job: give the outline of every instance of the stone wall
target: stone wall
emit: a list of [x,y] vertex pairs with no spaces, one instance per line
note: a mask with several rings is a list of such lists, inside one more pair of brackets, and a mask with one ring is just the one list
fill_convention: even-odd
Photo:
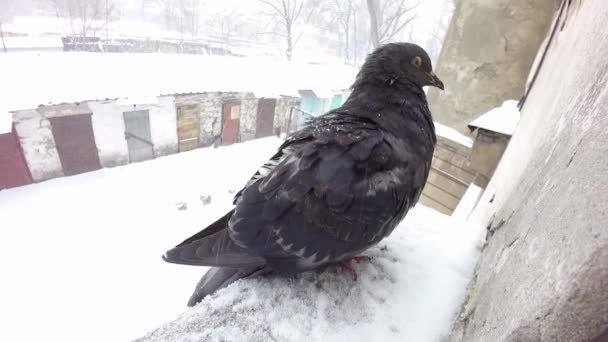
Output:
[[603,341],[598,337],[608,335],[608,145],[608,58],[608,33],[606,26],[608,3],[604,0],[574,1],[564,11],[535,82],[522,109],[520,122],[492,178],[469,220],[489,226],[488,242],[478,264],[469,295],[451,337],[452,341]]
[[441,92],[436,89],[430,89],[428,96],[430,108],[436,121],[454,128],[465,134],[469,133],[466,125],[477,116],[491,109],[500,106],[506,99],[519,99],[522,94],[527,76],[538,48],[549,27],[556,4],[556,0],[460,0],[457,4],[435,71],[445,83],[445,91]]
[[221,122],[222,106],[225,98],[235,98],[237,93],[209,92],[204,93],[190,94],[176,95],[175,98],[176,105],[187,104],[195,104],[199,106],[200,111],[199,118],[200,128],[199,143],[201,147],[207,147],[213,145],[217,140],[218,142],[221,134]]

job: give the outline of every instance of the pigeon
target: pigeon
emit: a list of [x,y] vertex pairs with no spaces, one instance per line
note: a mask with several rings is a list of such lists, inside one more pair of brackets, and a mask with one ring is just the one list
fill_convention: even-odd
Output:
[[389,235],[418,200],[428,177],[436,140],[435,130],[423,87],[432,86],[444,89],[442,81],[434,74],[429,56],[421,47],[411,43],[389,43],[378,48],[368,55],[351,88],[352,92],[342,106],[312,119],[300,130],[289,135],[273,157],[264,164],[235,196],[233,209],[209,226],[165,253],[162,259],[171,263],[211,267],[198,283],[187,305],[194,306],[207,296],[239,279],[271,273],[288,276],[342,262],[357,256]]

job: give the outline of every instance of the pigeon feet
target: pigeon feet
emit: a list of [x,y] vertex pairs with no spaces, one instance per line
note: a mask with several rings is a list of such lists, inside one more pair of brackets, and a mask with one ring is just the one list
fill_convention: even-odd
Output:
[[350,265],[351,261],[355,261],[356,263],[367,262],[371,259],[367,256],[356,256],[348,258],[336,263],[336,266],[340,272],[349,273],[355,274],[355,279],[357,275],[355,271]]

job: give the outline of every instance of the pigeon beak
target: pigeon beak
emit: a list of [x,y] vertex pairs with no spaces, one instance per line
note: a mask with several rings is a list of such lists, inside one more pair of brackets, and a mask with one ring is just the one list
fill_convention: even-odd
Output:
[[427,74],[429,77],[429,84],[430,86],[434,86],[442,90],[444,90],[444,86],[443,82],[439,79],[435,73],[431,71],[432,72],[427,73]]

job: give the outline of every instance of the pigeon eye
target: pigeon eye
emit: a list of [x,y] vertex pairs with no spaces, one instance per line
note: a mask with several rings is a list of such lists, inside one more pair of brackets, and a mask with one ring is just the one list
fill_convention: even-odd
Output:
[[411,64],[418,68],[422,65],[422,60],[420,56],[417,56],[412,59]]

